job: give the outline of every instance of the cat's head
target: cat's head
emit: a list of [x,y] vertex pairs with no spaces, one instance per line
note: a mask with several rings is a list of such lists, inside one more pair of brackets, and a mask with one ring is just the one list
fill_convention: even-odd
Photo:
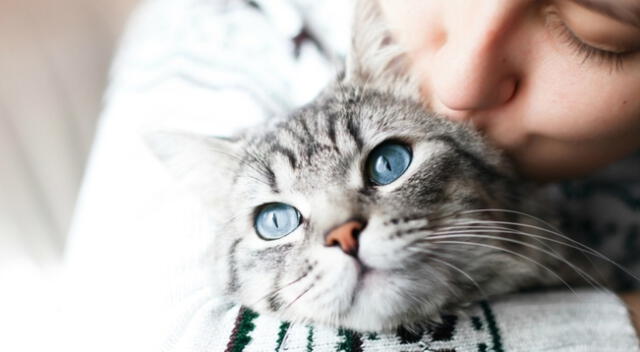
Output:
[[344,326],[360,330],[382,330],[437,317],[442,310],[489,295],[508,291],[527,282],[540,273],[538,266],[518,256],[532,256],[527,247],[485,236],[472,238],[464,235],[471,226],[499,226],[485,221],[512,220],[506,213],[476,210],[502,208],[519,208],[519,189],[509,168],[501,156],[470,128],[429,114],[408,92],[407,82],[397,76],[384,76],[392,64],[373,77],[360,58],[354,63],[353,59],[344,79],[327,89],[320,98],[281,121],[256,127],[233,140],[173,133],[155,134],[151,144],[188,187],[203,200],[218,224],[211,230],[216,242],[215,250],[218,272],[227,294],[248,307],[294,321],[305,321]]
[[[505,227],[496,221],[513,221],[506,213],[475,211],[481,209],[520,209],[518,188],[500,156],[469,128],[430,115],[418,104],[374,91],[344,85],[340,94],[296,111],[286,120],[274,125],[261,127],[235,141],[176,134],[156,135],[165,147],[164,158],[206,205],[219,224],[210,230],[215,242],[217,272],[227,294],[251,308],[294,321],[311,321],[363,330],[382,330],[437,317],[442,311],[463,303],[512,290],[541,274],[539,267],[520,256],[536,257],[527,247],[493,238]],[[489,237],[468,237],[467,233],[483,234]]]

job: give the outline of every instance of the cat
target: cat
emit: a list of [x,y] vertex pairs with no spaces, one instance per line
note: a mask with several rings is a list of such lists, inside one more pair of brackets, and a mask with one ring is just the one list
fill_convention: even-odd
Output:
[[429,112],[422,103],[401,48],[397,47],[381,20],[374,1],[360,1],[355,13],[352,49],[344,72],[313,101],[278,120],[271,120],[228,139],[171,132],[150,133],[147,142],[183,184],[195,193],[220,223],[214,228],[216,268],[225,294],[235,302],[288,321],[316,323],[362,331],[390,331],[397,327],[433,323],[442,312],[452,311],[471,302],[527,287],[557,285],[583,274],[565,259],[568,246],[580,247],[571,240],[556,233],[551,226],[528,214],[541,214],[531,187],[521,180],[508,160],[469,125],[453,122]]

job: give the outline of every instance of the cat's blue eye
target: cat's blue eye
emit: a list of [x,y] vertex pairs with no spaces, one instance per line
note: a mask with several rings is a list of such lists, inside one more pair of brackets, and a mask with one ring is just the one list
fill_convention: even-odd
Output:
[[266,240],[273,240],[281,238],[291,233],[300,225],[301,217],[297,209],[289,205],[282,203],[271,203],[261,208],[255,218],[255,228],[259,236]]
[[396,142],[387,142],[376,147],[370,154],[367,161],[367,168],[368,178],[374,183],[378,185],[386,185],[392,183],[402,175],[408,168],[412,159],[411,149],[407,146]]

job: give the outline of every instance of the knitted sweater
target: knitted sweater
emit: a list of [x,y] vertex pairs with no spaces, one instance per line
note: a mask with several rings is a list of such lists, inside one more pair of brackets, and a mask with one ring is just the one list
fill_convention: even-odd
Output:
[[[134,16],[113,68],[111,85],[69,241],[67,268],[69,283],[68,315],[75,324],[67,329],[71,350],[112,351],[448,351],[639,351],[637,337],[629,321],[627,310],[614,294],[593,290],[564,291],[508,296],[492,302],[479,302],[464,314],[443,316],[441,325],[422,332],[397,331],[389,334],[365,333],[284,322],[223,301],[214,293],[215,277],[210,265],[211,234],[202,232],[198,206],[170,189],[171,179],[139,139],[139,130],[165,126],[223,135],[266,118],[286,112],[312,99],[335,73],[332,63],[342,58],[347,50],[350,6],[345,0],[148,0]],[[596,176],[596,182],[577,181],[561,185],[555,195],[566,201],[566,227],[578,231],[601,248],[610,249],[623,264],[636,268],[640,189],[638,163],[632,168],[609,170],[619,178],[612,183],[605,174]]]

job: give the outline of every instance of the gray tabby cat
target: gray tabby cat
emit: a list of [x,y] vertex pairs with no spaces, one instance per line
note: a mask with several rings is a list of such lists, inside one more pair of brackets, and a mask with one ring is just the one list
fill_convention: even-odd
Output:
[[418,90],[408,74],[402,51],[393,43],[372,0],[359,3],[352,50],[345,75],[329,86],[317,99],[282,119],[249,129],[232,140],[175,133],[156,133],[148,139],[157,153],[189,188],[195,191],[221,222],[210,230],[215,237],[216,269],[228,297],[251,308],[293,322],[310,322],[362,330],[386,330],[434,321],[444,312],[451,311],[470,302],[530,286],[557,284],[570,277],[562,272],[568,268],[581,272],[563,259],[565,247],[577,245],[524,213],[531,213],[530,190],[521,183],[505,159],[469,127],[428,113],[418,99]]

